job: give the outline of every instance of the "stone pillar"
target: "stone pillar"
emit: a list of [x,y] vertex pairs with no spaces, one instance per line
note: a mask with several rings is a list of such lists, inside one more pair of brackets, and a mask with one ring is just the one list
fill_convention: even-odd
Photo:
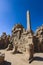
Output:
[[25,56],[28,61],[29,59],[29,63],[33,58],[34,52],[34,45],[30,44],[29,44],[27,45],[26,46],[26,51]]
[[31,29],[30,18],[30,13],[31,12],[27,11],[27,31],[30,31]]

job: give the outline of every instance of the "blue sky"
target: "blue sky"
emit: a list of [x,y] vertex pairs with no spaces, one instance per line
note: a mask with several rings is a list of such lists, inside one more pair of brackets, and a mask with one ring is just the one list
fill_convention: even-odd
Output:
[[2,32],[6,32],[7,34],[11,34],[11,32],[12,28],[15,24],[20,23],[24,26],[25,29],[26,27],[26,11],[29,10],[30,11],[31,23],[31,27],[34,32],[37,28],[37,27],[42,25],[43,23],[43,0],[0,0],[0,34],[1,36]]

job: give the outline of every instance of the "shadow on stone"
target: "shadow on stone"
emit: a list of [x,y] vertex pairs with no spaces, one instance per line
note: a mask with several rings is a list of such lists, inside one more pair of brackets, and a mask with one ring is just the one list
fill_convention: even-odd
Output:
[[43,57],[40,57],[36,56],[35,58],[34,56],[34,61],[43,61]]
[[23,54],[23,53],[18,51],[16,52],[12,52],[12,54]]
[[43,61],[43,57],[40,57],[36,56],[30,60],[29,59],[29,63],[32,63],[34,61]]
[[11,65],[11,62],[5,61],[1,63],[0,64],[1,65]]
[[30,61],[29,59],[29,65],[32,61],[33,63],[34,58],[33,57]]

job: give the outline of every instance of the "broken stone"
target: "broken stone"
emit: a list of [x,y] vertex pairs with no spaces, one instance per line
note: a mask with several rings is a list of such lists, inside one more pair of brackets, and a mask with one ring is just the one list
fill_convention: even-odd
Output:
[[5,58],[5,54],[0,52],[0,63],[4,62]]

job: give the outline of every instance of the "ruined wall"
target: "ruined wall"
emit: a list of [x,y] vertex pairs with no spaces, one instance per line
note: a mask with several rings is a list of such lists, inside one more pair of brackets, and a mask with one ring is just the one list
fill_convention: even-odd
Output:
[[7,47],[10,42],[10,35],[8,35],[4,32],[3,32],[0,38],[0,49],[4,49],[7,48]]
[[41,52],[43,51],[43,25],[39,27],[36,31],[36,36],[38,39],[38,43],[37,41],[38,45],[37,43],[38,51]]

